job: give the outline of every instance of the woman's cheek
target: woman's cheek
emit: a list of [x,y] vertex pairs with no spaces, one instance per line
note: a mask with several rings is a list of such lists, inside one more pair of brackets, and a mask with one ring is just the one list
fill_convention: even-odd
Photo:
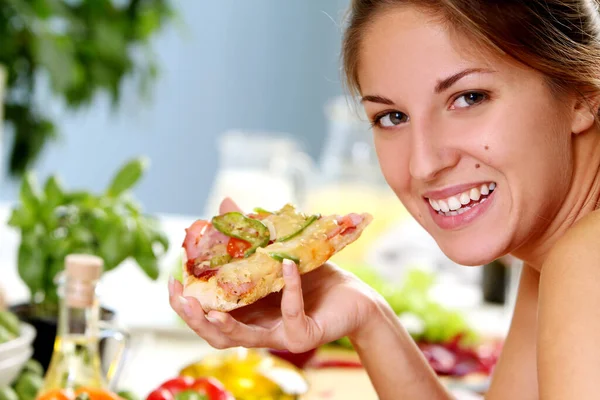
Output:
[[400,140],[387,140],[381,139],[376,136],[374,141],[376,152],[378,156],[380,166],[385,179],[390,187],[400,196],[408,190],[410,186],[409,160],[408,147],[403,145]]

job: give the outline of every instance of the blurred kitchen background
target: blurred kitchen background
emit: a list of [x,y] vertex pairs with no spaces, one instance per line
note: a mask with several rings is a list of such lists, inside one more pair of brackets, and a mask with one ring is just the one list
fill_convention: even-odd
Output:
[[[166,255],[157,258],[158,276],[152,277],[129,258],[105,275],[103,304],[117,311],[121,323],[134,329],[184,329],[167,305],[166,278],[177,269],[184,230],[193,220],[215,214],[222,196],[231,196],[247,210],[254,207],[277,208],[290,201],[305,210],[324,213],[371,212],[376,218],[360,240],[335,258],[341,266],[354,270],[372,270],[389,282],[401,282],[406,271],[415,267],[436,277],[431,296],[446,307],[459,309],[479,331],[502,336],[510,317],[517,273],[509,274],[501,262],[482,269],[455,266],[439,250],[427,233],[409,216],[383,181],[373,149],[368,124],[345,94],[341,80],[340,57],[341,31],[348,0],[290,1],[263,0],[241,1],[231,0],[113,1],[116,5],[142,3],[135,23],[126,13],[114,19],[102,9],[108,1],[91,2],[80,20],[70,19],[63,8],[82,1],[0,1],[0,22],[10,34],[1,32],[0,65],[7,64],[3,131],[0,135],[0,282],[9,304],[29,301],[32,294],[17,272],[17,251],[22,240],[16,227],[5,224],[19,203],[25,171],[33,173],[40,185],[56,174],[66,189],[102,194],[122,165],[141,157],[149,164],[130,192],[145,212],[158,217],[169,245]],[[154,55],[157,73],[154,79],[137,74],[120,78],[116,71],[139,58],[140,71],[150,69],[143,56]],[[14,76],[24,77],[32,64],[35,81],[31,108],[12,107],[23,102],[24,90]],[[92,24],[97,41],[88,46],[64,31],[79,24]],[[24,21],[31,22],[31,30],[22,29],[33,43],[21,53],[11,52],[21,36],[15,33]],[[22,111],[39,112],[55,124],[55,137],[50,138],[39,117],[23,118]],[[123,50],[134,37],[148,38],[148,48],[131,51],[131,61]],[[76,108],[70,106],[79,102],[90,91],[90,102]],[[162,12],[168,3],[174,16]],[[83,65],[91,75],[81,74]],[[138,88],[145,82],[143,95]]]

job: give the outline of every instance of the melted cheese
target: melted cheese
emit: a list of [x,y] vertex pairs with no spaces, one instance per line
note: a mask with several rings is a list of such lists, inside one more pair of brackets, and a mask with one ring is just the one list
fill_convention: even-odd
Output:
[[334,247],[327,238],[327,234],[332,230],[337,228],[337,223],[335,217],[326,217],[318,220],[310,225],[298,236],[288,241],[282,242],[276,242],[266,247],[257,249],[256,253],[248,259],[243,259],[229,263],[219,270],[219,279],[226,281],[234,281],[239,283],[248,282],[257,282],[263,279],[270,280],[275,278],[281,276],[281,263],[272,263],[272,257],[268,254],[272,252],[284,253],[297,258],[300,260],[300,269],[302,269],[302,260],[309,260],[314,259],[316,255],[323,255],[330,256],[334,251]]
[[293,234],[302,228],[307,220],[307,216],[297,212],[293,206],[289,204],[287,204],[280,210],[275,213],[268,216],[269,217],[264,218],[272,223],[275,229],[277,239]]

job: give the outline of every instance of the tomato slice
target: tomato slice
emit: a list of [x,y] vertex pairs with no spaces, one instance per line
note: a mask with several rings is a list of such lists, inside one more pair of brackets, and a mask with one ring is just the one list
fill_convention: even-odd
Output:
[[208,396],[209,400],[232,400],[233,398],[229,392],[227,391],[222,383],[214,378],[210,377],[200,377],[202,378],[197,378],[191,389]]
[[239,239],[233,237],[229,239],[227,246],[227,252],[231,257],[236,258],[242,258],[247,250],[252,246],[249,242]]

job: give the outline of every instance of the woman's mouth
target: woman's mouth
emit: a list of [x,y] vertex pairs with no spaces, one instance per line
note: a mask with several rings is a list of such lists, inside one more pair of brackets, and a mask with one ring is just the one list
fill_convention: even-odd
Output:
[[496,182],[490,182],[469,189],[461,193],[442,199],[428,199],[429,204],[438,215],[448,217],[460,215],[483,204],[496,188]]

